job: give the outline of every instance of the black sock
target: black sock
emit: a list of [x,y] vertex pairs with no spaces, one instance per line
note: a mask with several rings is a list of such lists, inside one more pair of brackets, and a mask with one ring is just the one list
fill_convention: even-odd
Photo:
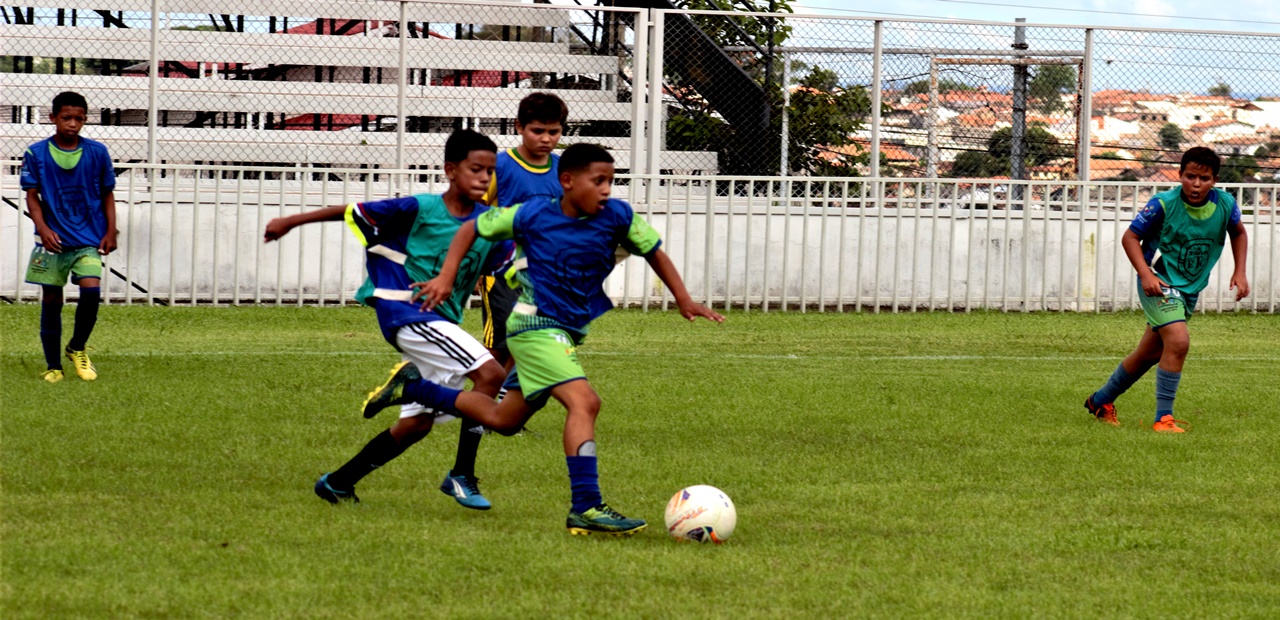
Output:
[[474,471],[478,448],[484,432],[484,426],[462,418],[461,423],[461,428],[455,463],[449,475],[458,476],[469,476],[474,477]]
[[330,487],[339,490],[350,490],[355,484],[374,470],[392,460],[401,454],[405,448],[399,444],[391,434],[389,429],[381,433],[368,442],[361,451],[339,469],[329,475],[328,480]]
[[61,334],[62,330],[61,315],[63,305],[61,301],[55,303],[41,303],[40,338],[48,369],[61,369]]
[[101,299],[100,287],[86,287],[81,289],[81,294],[76,309],[73,335],[67,346],[70,351],[83,351],[96,322]]

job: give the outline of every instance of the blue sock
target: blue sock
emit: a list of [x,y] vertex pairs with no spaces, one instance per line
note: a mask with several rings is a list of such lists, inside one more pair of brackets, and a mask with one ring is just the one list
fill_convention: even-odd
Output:
[[75,351],[83,351],[96,322],[101,298],[100,287],[83,287],[76,309],[73,335],[67,346],[68,349]]
[[456,401],[461,391],[445,387],[427,380],[421,379],[404,385],[403,396],[410,401],[418,403],[434,410],[452,413],[456,412]]
[[581,513],[602,503],[602,499],[598,483],[597,456],[566,456],[572,492],[572,511]]
[[1182,373],[1167,371],[1161,368],[1157,368],[1156,375],[1156,414],[1155,421],[1159,422],[1164,415],[1173,415],[1173,403]]
[[41,303],[40,334],[41,343],[48,369],[61,369],[61,334],[62,330],[61,315],[63,305],[60,300],[58,303]]
[[1131,374],[1124,369],[1122,362],[1112,374],[1104,386],[1091,396],[1092,403],[1099,406],[1112,403],[1141,377],[1146,371]]

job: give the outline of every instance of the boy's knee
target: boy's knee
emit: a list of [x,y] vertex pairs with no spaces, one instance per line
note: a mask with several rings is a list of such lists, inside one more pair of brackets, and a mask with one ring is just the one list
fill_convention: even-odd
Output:
[[488,393],[490,390],[494,395],[499,391],[506,378],[506,374],[503,368],[494,361],[490,360],[479,367],[470,374],[475,390]]

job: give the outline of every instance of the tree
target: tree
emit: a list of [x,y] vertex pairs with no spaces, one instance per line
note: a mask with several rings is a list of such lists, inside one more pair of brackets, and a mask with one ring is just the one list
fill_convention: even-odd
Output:
[[987,152],[977,151],[965,151],[957,154],[948,176],[956,178],[976,178],[992,176],[1000,172],[998,169],[1000,162]]
[[1214,96],[1229,97],[1232,91],[1230,86],[1224,82],[1220,80],[1216,85],[1209,88],[1208,93],[1209,95]]
[[1166,123],[1160,128],[1158,133],[1160,145],[1166,149],[1175,150],[1179,149],[1184,138],[1181,128],[1177,125],[1173,123]]
[[1219,182],[1226,183],[1236,183],[1245,182],[1259,172],[1258,164],[1255,158],[1251,156],[1237,156],[1228,157],[1223,163],[1219,175]]
[[[1027,167],[1039,165],[1071,155],[1071,150],[1069,146],[1061,144],[1055,136],[1043,128],[1034,126],[1028,128],[1024,137],[1025,147],[1025,163]],[[988,141],[988,151],[1000,164],[998,168],[1008,172],[1012,146],[1012,129],[1007,127],[994,132]]]
[[[940,79],[938,83],[938,93],[944,93],[954,91],[968,91],[975,90],[974,87],[959,81],[948,79]],[[905,97],[909,97],[919,94],[927,94],[929,91],[929,80],[918,80],[909,84],[903,89],[902,94]]]
[[[845,88],[838,85],[838,75],[833,71],[814,66],[800,81],[797,89],[792,93],[789,111],[788,167],[790,171],[827,176],[840,172],[842,176],[855,174],[855,164],[865,162],[867,155],[850,158],[846,156],[840,158],[843,165],[832,168],[823,156],[825,150],[852,144],[852,135],[862,127],[864,119],[870,115],[871,103],[869,94],[864,86]],[[774,114],[776,129],[780,132],[781,114]]]
[[1038,68],[1029,86],[1028,95],[1037,109],[1044,113],[1049,114],[1060,111],[1066,108],[1061,98],[1061,94],[1075,89],[1077,85],[1076,69],[1066,65],[1045,65]]

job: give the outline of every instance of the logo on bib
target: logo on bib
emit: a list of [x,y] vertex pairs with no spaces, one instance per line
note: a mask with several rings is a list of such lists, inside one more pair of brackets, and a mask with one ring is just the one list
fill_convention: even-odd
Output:
[[1182,267],[1189,276],[1196,277],[1209,265],[1211,250],[1211,241],[1204,239],[1192,241],[1183,248],[1180,262]]

